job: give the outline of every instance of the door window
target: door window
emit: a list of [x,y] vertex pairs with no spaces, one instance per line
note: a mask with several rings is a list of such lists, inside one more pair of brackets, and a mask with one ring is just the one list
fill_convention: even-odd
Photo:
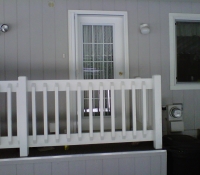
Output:
[[[113,26],[105,25],[83,25],[83,78],[86,79],[113,79],[114,77],[113,62]],[[99,116],[100,114],[100,104],[99,91],[94,91],[92,95],[93,95],[93,116]],[[104,111],[105,115],[110,115],[111,110],[110,105],[111,101],[110,100],[110,91],[104,91]],[[88,116],[89,114],[89,95],[88,91],[84,91],[84,116]]]

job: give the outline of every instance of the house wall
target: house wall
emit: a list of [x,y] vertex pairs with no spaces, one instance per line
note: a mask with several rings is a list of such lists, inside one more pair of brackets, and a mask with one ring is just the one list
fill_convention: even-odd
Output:
[[[200,0],[175,0],[171,1],[165,0],[55,0],[0,0],[0,23],[6,23],[10,26],[10,30],[6,34],[0,33],[0,80],[16,80],[18,76],[26,76],[30,79],[68,79],[69,75],[68,70],[69,61],[68,54],[68,10],[104,10],[111,11],[115,10],[128,11],[129,48],[130,78],[139,76],[143,78],[150,77],[155,74],[161,74],[162,78],[162,105],[177,103],[183,103],[184,111],[184,116],[185,130],[187,134],[196,135],[196,129],[200,128],[200,90],[189,90],[171,91],[169,83],[170,76],[169,57],[169,24],[168,13],[200,13]],[[150,34],[146,35],[139,34],[139,26],[143,23],[149,23],[151,30]],[[166,125],[165,121],[166,111],[163,111],[163,131],[166,132]],[[0,104],[3,106],[4,102]]]

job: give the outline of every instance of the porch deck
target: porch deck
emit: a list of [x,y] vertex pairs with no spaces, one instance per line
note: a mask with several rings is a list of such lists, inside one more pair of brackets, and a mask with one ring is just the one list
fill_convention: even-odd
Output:
[[[52,156],[74,155],[79,154],[86,154],[105,153],[117,153],[122,152],[141,151],[151,151],[155,150],[153,145],[153,141],[147,141],[149,142],[132,143],[133,142],[124,143],[120,143],[100,144],[81,145],[77,145],[69,146],[67,150],[64,149],[64,146],[46,147],[47,148],[46,150],[41,148],[36,147],[30,148],[28,157],[33,157]],[[0,159],[20,158],[19,152],[19,148],[14,148],[10,149],[0,149]]]

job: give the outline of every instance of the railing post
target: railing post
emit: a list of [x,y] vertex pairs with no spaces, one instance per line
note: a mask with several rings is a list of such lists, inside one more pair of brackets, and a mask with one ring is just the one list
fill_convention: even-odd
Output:
[[28,156],[29,152],[28,137],[28,131],[29,133],[28,126],[28,112],[27,95],[27,78],[25,77],[19,77],[18,80],[17,100],[17,130],[20,147],[20,157],[24,156]]
[[154,148],[157,149],[161,149],[162,147],[162,121],[161,104],[161,76],[159,75],[155,75],[151,78],[153,78],[153,117],[154,115],[153,120],[155,121],[153,121],[154,139]]

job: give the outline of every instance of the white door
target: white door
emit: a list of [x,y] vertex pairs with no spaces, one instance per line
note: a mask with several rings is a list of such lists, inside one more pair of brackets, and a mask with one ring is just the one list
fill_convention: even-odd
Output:
[[[127,78],[126,75],[128,74],[125,69],[125,60],[128,61],[125,58],[125,50],[124,27],[124,20],[123,16],[119,15],[110,15],[88,14],[75,15],[75,25],[76,33],[75,31],[76,39],[76,59],[75,57],[76,77],[78,79],[118,79]],[[110,91],[104,91],[104,126],[105,130],[110,130],[111,126],[111,98]],[[89,130],[89,94],[85,91],[82,96],[82,130]],[[94,131],[100,129],[100,119],[99,96],[99,92],[95,91],[93,94],[93,118],[94,126],[93,124]],[[120,110],[121,106],[120,93],[115,92],[115,128],[119,129],[123,128],[121,127],[122,119],[121,118],[122,114]],[[129,125],[129,116],[127,113],[127,128]]]

